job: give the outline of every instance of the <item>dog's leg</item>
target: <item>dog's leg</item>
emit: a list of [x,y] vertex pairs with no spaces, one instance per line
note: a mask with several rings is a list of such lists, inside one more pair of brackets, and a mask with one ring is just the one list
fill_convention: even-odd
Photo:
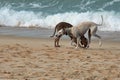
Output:
[[59,43],[60,37],[59,37],[57,41],[57,47],[60,47]]
[[98,38],[99,40],[99,46],[103,46],[102,45],[101,37],[100,36],[96,34],[97,30],[97,26],[92,26],[91,28],[91,32],[90,32],[92,37],[92,35]]
[[71,44],[72,46],[76,46],[76,44],[72,38]]
[[56,47],[60,47],[59,43],[59,39],[61,38],[57,37],[56,36],[54,43],[55,48]]
[[71,44],[72,46],[76,46],[77,44],[77,40],[74,36],[72,39],[71,37]]
[[89,28],[88,33],[88,42],[87,47],[89,47],[89,45],[91,42],[91,30]]
[[80,37],[77,37],[77,42],[76,49],[78,49],[79,48],[79,44],[81,41]]
[[99,38],[99,45],[101,48],[102,44],[101,37],[99,35],[95,34],[93,35],[98,38]]
[[56,36],[55,39],[55,44],[54,42],[55,46],[56,47],[60,47],[59,42],[59,41],[62,36],[61,34],[60,36]]
[[57,40],[58,40],[56,36],[54,43],[54,47],[57,47]]

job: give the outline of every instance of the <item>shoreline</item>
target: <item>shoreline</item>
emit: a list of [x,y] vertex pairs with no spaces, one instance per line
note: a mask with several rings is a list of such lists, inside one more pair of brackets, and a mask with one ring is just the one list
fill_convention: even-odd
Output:
[[[54,48],[54,38],[47,37],[43,38],[39,37],[33,37],[35,38],[31,37],[25,37],[21,36],[7,35],[0,35],[0,44],[4,44],[2,45],[7,44],[8,44],[8,45],[12,43],[15,44],[20,44],[21,42],[25,44],[29,44],[30,43],[35,46],[39,45],[39,46],[43,45],[47,45],[47,44],[53,48]],[[109,48],[110,48],[109,45],[110,45],[112,49],[113,48],[115,47],[119,49],[119,45],[120,41],[118,40],[106,39],[102,39],[102,47],[99,47],[98,42],[99,42],[98,39],[93,39],[91,40],[90,49],[93,48],[98,48],[103,49],[108,47]],[[64,47],[72,47],[74,50],[74,46],[72,46],[70,45],[71,41],[70,38],[66,37],[68,38],[62,38],[60,39],[60,43],[61,47],[59,48]]]
[[[0,27],[0,35],[3,36],[12,36],[21,37],[36,38],[50,38],[50,35],[52,35],[54,31],[54,29],[50,29],[38,27],[34,27],[30,28],[26,27]],[[98,33],[102,38],[103,40],[107,40],[110,41],[108,40],[116,41],[120,41],[120,35],[119,37],[120,33],[119,31],[97,31],[97,35]],[[65,35],[61,38],[65,39],[69,39],[67,35],[66,37]],[[96,40],[98,38],[92,37],[92,40]]]

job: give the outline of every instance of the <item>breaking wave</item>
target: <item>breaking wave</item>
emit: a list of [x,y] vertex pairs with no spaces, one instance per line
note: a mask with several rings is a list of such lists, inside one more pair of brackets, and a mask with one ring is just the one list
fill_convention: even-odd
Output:
[[[81,22],[86,21],[92,21],[97,23],[101,23],[101,19],[100,16],[103,15],[104,21],[104,22],[103,26],[99,27],[99,30],[104,31],[120,31],[120,17],[119,8],[116,9],[117,5],[119,5],[120,0],[110,0],[106,1],[100,0],[96,1],[98,0],[89,1],[91,0],[85,1],[87,0],[81,0],[81,2],[78,1],[80,0],[75,0],[75,3],[72,3],[72,0],[63,1],[63,4],[62,1],[54,0],[41,0],[41,2],[40,2],[37,0],[36,0],[32,2],[21,2],[26,0],[22,0],[18,5],[18,3],[13,1],[14,2],[9,2],[9,0],[3,0],[7,2],[2,3],[0,0],[0,4],[3,6],[0,6],[0,24],[3,25],[14,27],[14,26],[23,27],[40,27],[49,28],[54,28],[56,24],[63,21],[66,22],[70,23],[75,26]],[[99,1],[103,2],[100,5]],[[68,3],[71,5],[66,5]],[[19,0],[14,0],[17,1],[21,1]],[[103,5],[102,6],[102,7],[99,6]],[[31,1],[33,0],[29,0]],[[10,4],[11,3],[13,4]],[[27,4],[29,5],[26,5]],[[82,5],[83,4],[85,5]]]

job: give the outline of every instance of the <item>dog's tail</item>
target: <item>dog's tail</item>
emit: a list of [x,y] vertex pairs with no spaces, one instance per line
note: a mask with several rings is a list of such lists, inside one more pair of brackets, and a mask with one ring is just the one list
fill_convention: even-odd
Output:
[[53,35],[49,37],[54,37],[54,36],[56,32],[56,27],[55,27]]
[[102,22],[100,23],[102,24],[97,24],[98,26],[102,26],[103,24],[103,15],[101,15]]

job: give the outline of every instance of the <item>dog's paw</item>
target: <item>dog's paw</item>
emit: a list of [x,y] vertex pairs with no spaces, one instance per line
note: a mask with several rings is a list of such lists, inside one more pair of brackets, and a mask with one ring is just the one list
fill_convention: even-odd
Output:
[[101,41],[99,44],[99,47],[103,46],[102,45]]
[[75,48],[76,50],[80,48],[78,47],[77,45]]

